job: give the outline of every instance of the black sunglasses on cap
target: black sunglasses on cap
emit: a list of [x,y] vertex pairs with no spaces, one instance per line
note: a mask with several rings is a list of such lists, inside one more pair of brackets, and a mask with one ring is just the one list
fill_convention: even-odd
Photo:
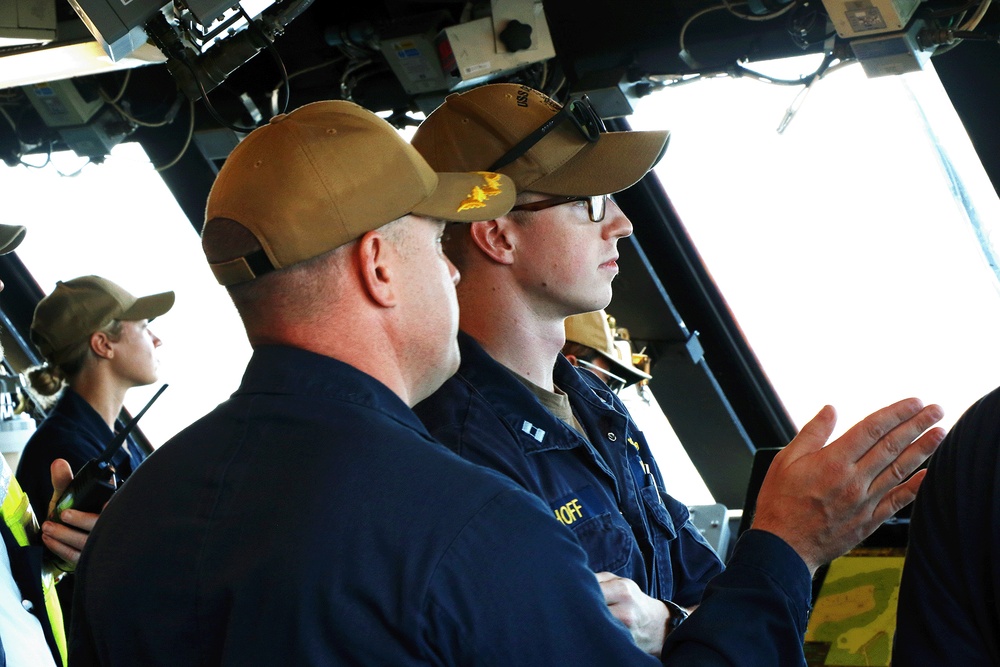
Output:
[[567,120],[571,121],[588,142],[595,143],[599,140],[600,134],[606,130],[603,121],[594,109],[586,95],[579,99],[570,101],[566,104],[554,115],[533,131],[492,164],[487,170],[494,172],[518,159],[523,155],[555,128]]

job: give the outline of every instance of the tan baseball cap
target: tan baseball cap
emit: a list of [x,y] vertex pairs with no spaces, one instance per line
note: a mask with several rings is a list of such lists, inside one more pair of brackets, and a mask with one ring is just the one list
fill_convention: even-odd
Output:
[[6,254],[16,249],[24,238],[26,233],[26,228],[18,225],[10,225],[0,224],[0,255]]
[[452,222],[486,221],[503,215],[513,206],[516,194],[512,181],[495,173],[436,173],[417,152],[387,122],[359,106],[345,101],[325,101],[309,104],[274,118],[266,125],[250,133],[228,156],[209,194],[206,213],[206,229],[217,218],[233,219],[254,233],[264,252],[210,265],[218,280],[223,286],[245,282],[270,271],[288,267],[334,249],[409,213]]
[[94,332],[99,331],[114,320],[128,321],[151,320],[166,313],[174,305],[175,295],[172,291],[137,298],[110,280],[91,275],[58,282],[52,293],[42,299],[36,306],[30,332],[30,339],[50,364],[59,365],[73,358]]
[[627,357],[617,344],[612,334],[605,310],[600,310],[568,317],[564,323],[567,342],[575,342],[593,349],[611,365],[611,372],[626,380],[626,386],[645,380],[652,379],[650,375],[635,367],[631,361],[631,347],[628,341],[618,341],[628,346]]
[[[412,142],[435,170],[465,170],[488,169],[509,151],[559,113],[562,107],[544,94],[527,86],[506,83],[486,85],[451,95],[417,129]],[[518,190],[569,196],[591,196],[615,193],[633,185],[655,165],[664,153],[669,137],[668,131],[601,132],[597,141],[589,141],[575,123],[568,121],[559,123],[514,161],[495,170],[512,177]]]

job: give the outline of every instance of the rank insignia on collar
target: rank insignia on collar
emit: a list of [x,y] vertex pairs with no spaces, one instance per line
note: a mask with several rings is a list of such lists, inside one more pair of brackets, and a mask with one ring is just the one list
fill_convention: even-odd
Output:
[[534,425],[527,421],[524,421],[522,425],[522,431],[532,437],[539,442],[543,441],[546,431]]

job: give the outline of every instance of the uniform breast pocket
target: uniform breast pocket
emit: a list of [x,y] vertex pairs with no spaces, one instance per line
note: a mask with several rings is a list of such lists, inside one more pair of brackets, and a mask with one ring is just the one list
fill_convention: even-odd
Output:
[[611,513],[604,513],[576,522],[570,526],[578,541],[587,553],[590,567],[594,572],[608,571],[615,572],[628,565],[631,557],[631,535],[625,526],[615,520]]
[[642,490],[641,494],[649,516],[653,519],[653,523],[661,534],[664,539],[671,540],[677,536],[677,526],[681,526],[687,521],[689,514],[686,506],[669,496],[662,497],[655,486],[645,486]]

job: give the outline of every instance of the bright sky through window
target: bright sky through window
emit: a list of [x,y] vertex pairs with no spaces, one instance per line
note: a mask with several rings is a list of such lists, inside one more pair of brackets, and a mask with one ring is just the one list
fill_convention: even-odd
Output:
[[[933,69],[903,76],[868,79],[857,65],[833,73],[816,83],[783,135],[775,131],[799,88],[720,78],[677,87],[645,99],[629,121],[635,129],[670,128],[673,139],[656,172],[744,332],[796,424],[800,426],[826,403],[834,404],[840,415],[838,432],[880,406],[911,395],[944,406],[946,427],[954,422],[968,406],[1000,383],[1000,301],[996,282],[967,211],[957,195],[963,191],[973,203],[986,239],[1000,218],[1000,204]],[[760,71],[788,78],[811,72],[817,61],[804,59],[754,66]]]

